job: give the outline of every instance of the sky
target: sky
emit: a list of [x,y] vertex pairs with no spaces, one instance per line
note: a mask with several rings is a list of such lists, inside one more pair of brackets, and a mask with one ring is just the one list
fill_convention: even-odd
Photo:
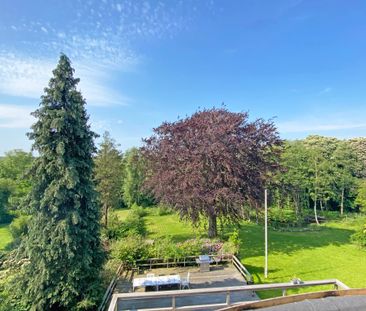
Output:
[[199,109],[225,106],[234,113],[248,111],[252,120],[258,118],[273,119],[283,139],[296,139],[315,134],[345,138],[366,136],[366,1],[360,0],[183,0],[150,1],[128,0],[31,0],[0,0],[0,154],[15,148],[30,151],[31,143],[25,135],[35,120],[29,114],[39,106],[41,96],[62,52],[71,58],[76,77],[81,79],[79,88],[86,100],[92,129],[100,134],[108,130],[122,150],[141,145],[141,138],[150,136],[153,128],[165,121],[173,121],[191,114]]

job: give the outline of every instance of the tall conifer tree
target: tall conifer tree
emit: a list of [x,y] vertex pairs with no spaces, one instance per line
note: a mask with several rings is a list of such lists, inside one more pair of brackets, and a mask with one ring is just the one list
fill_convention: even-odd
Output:
[[100,210],[96,203],[96,197],[92,177],[93,164],[92,154],[96,151],[93,140],[95,135],[90,128],[85,108],[86,102],[77,88],[79,80],[73,76],[74,71],[67,56],[61,55],[59,62],[41,100],[40,107],[32,114],[38,119],[32,127],[32,132],[27,135],[34,141],[33,147],[40,155],[35,161],[31,171],[33,176],[32,189],[27,201],[27,206],[31,217],[28,236],[23,244],[23,251],[29,262],[24,268],[22,277],[24,297],[33,310],[74,310],[80,301],[89,301],[94,298],[104,257],[100,239]]

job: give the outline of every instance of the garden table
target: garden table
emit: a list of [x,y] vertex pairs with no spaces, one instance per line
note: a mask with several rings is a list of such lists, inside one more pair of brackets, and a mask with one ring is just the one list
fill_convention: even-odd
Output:
[[159,286],[168,285],[179,285],[181,284],[181,280],[180,275],[168,275],[166,276],[158,276],[152,277],[134,278],[133,281],[133,290],[134,292],[135,288],[140,287],[155,286],[159,291]]

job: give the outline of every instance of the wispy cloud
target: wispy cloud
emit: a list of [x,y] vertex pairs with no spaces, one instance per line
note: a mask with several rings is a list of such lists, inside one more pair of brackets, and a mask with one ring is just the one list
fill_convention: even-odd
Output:
[[[53,68],[55,67],[56,59],[41,59],[26,57],[9,53],[0,53],[0,62],[3,66],[0,66],[0,93],[15,96],[34,98],[38,99],[43,93],[43,88],[47,85],[52,73]],[[79,87],[90,105],[98,106],[121,105],[126,105],[129,99],[116,90],[112,89],[108,86],[108,75],[106,74],[105,67],[97,64],[84,62],[85,63],[73,63],[76,70],[76,76],[82,78]]]
[[29,128],[34,121],[34,118],[30,114],[34,109],[27,107],[18,105],[0,104],[0,128]]
[[[0,94],[33,98],[38,98],[43,94],[43,89],[47,84],[60,52],[67,54],[71,59],[76,70],[76,76],[81,77],[80,88],[89,104],[98,106],[125,105],[131,101],[125,94],[125,90],[110,87],[110,82],[115,75],[128,71],[135,71],[141,62],[141,57],[134,47],[135,41],[155,38],[170,37],[185,28],[190,20],[195,16],[197,6],[212,7],[211,0],[204,1],[198,4],[191,0],[177,2],[173,3],[161,1],[153,2],[129,0],[121,1],[110,0],[94,1],[75,0],[69,2],[72,9],[67,16],[59,20],[56,13],[54,21],[45,21],[40,14],[39,19],[33,16],[31,20],[25,19],[21,21],[2,26],[23,39],[11,44],[0,43]],[[47,9],[52,10],[53,5]]]

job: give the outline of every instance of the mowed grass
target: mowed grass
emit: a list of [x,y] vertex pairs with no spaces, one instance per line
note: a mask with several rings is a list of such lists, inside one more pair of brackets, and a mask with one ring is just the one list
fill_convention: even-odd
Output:
[[[251,223],[242,223],[240,231],[241,244],[240,255],[241,260],[254,277],[255,283],[286,282],[295,277],[305,280],[338,279],[353,288],[366,287],[366,250],[359,248],[350,242],[350,237],[361,224],[366,221],[365,217],[357,217],[337,221],[333,221],[320,226],[312,226],[307,231],[289,232],[269,230],[269,237],[268,278],[264,279],[264,231],[263,226]],[[161,216],[156,216],[155,209],[149,207],[149,213],[146,217],[149,238],[156,238],[169,235],[178,241],[198,236],[203,233],[202,229],[195,229],[189,223],[181,222],[176,214]],[[264,298],[279,294],[272,292],[263,292],[260,296]],[[123,219],[129,210],[122,210],[116,213]],[[318,287],[306,290],[313,290],[330,289],[330,286],[322,288]]]
[[8,244],[12,241],[12,237],[9,230],[9,225],[1,224],[0,227],[0,250],[1,250],[5,249]]
[[[177,215],[173,214],[158,216],[156,212],[157,208],[147,208],[148,214],[145,218],[147,226],[148,233],[148,237],[152,239],[169,236],[174,240],[178,242],[199,236],[203,231],[199,228],[195,228],[188,222],[181,221]],[[114,212],[118,217],[118,218],[122,220],[126,218],[129,211],[128,209],[122,209]]]

